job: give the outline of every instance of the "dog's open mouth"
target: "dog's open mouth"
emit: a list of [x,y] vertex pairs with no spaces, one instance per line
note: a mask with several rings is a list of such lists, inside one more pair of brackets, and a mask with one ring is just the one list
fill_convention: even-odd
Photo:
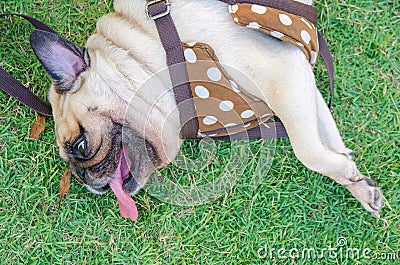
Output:
[[125,218],[129,218],[133,221],[137,220],[138,214],[137,208],[134,201],[130,195],[126,193],[123,188],[124,182],[132,178],[130,171],[131,162],[128,155],[125,147],[121,150],[121,154],[118,166],[111,179],[109,185],[114,193],[118,199],[118,202],[121,215]]
[[161,164],[154,146],[148,141],[134,133],[126,129],[123,135],[114,136],[111,144],[112,148],[108,153],[107,157],[98,164],[80,173],[77,171],[83,170],[75,166],[75,171],[77,176],[81,175],[81,179],[86,181],[85,183],[88,189],[94,193],[103,194],[111,188],[118,200],[121,215],[134,221],[138,218],[138,212],[135,203],[131,196],[135,195],[146,183],[148,179],[159,165]]

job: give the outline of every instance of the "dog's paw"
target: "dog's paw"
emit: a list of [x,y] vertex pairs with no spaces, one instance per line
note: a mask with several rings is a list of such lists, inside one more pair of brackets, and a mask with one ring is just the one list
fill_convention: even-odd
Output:
[[374,216],[378,218],[380,217],[379,213],[382,207],[384,198],[383,194],[379,188],[373,180],[360,174],[358,180],[351,184],[347,186],[347,187],[355,198],[361,203],[364,208]]

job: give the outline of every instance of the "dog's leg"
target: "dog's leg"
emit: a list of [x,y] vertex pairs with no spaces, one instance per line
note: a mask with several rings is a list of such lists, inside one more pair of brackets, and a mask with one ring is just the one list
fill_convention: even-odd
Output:
[[355,198],[359,200],[366,210],[377,216],[382,205],[383,197],[382,193],[372,180],[360,174],[354,162],[342,151],[347,150],[344,145],[334,123],[331,114],[322,105],[318,103],[322,98],[317,92],[312,71],[304,70],[304,65],[302,70],[295,71],[300,68],[295,68],[287,79],[280,79],[278,85],[278,89],[274,90],[272,94],[267,95],[268,102],[271,107],[284,124],[288,134],[295,153],[299,160],[307,167],[313,170],[329,177],[348,188]]
[[[347,148],[346,148],[338,131],[336,125],[328,108],[319,90],[317,90],[316,95],[319,131],[322,142],[332,150],[337,153],[346,155],[348,159],[353,159],[353,151]],[[364,176],[358,172],[357,176],[353,179],[351,179],[352,183],[346,186],[351,192],[363,205],[368,210],[372,207],[376,210],[381,209],[383,196],[373,180]],[[364,205],[366,201],[369,205]]]
[[345,147],[345,145],[343,142],[335,123],[327,106],[319,90],[317,88],[316,92],[317,102],[318,124],[319,132],[322,142],[335,152],[340,153],[346,155],[350,159],[352,159],[354,154],[353,151]]

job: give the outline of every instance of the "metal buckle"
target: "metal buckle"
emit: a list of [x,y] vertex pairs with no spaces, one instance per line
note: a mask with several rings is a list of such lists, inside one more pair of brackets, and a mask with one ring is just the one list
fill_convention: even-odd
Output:
[[[170,0],[154,0],[147,3],[145,9],[147,17],[148,18],[154,20],[158,19],[159,18],[163,17],[169,14],[171,9],[170,7],[171,5]],[[156,4],[160,2],[165,2],[166,6],[166,11],[159,14],[153,15],[150,14],[149,9],[150,6]]]

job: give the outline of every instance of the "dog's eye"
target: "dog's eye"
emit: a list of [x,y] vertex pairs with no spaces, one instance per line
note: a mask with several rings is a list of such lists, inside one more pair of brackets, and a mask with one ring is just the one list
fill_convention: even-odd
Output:
[[87,146],[86,140],[84,139],[81,140],[77,143],[76,148],[82,155],[85,155]]

